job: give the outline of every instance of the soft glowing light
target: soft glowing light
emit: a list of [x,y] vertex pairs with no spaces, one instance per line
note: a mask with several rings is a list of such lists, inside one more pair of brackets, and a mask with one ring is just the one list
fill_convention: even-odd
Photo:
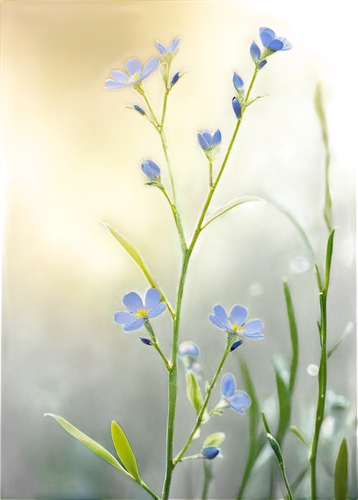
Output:
[[292,144],[284,144],[284,145],[280,147],[280,153],[279,153],[281,160],[286,161],[291,161],[292,159],[295,155],[296,151]]
[[331,436],[333,432],[334,428],[334,421],[332,417],[329,417],[325,419],[322,426],[322,434],[327,437]]
[[310,266],[308,260],[303,257],[296,257],[292,260],[291,265],[292,272],[296,274],[303,274],[308,270]]

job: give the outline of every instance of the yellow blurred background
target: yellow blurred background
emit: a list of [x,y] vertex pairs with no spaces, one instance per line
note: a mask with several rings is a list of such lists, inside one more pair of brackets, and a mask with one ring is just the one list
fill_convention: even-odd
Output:
[[[168,103],[168,136],[189,237],[206,196],[208,172],[204,157],[197,144],[195,128],[222,128],[224,150],[236,120],[231,108],[233,69],[248,83],[253,67],[248,48],[260,25],[269,25],[296,43],[294,50],[273,55],[260,73],[253,94],[272,93],[272,98],[256,102],[246,113],[233,154],[215,199],[215,208],[239,196],[284,195],[295,202],[303,216],[303,230],[315,240],[317,252],[321,257],[326,230],[322,214],[326,193],[325,176],[341,168],[332,143],[333,165],[329,163],[313,101],[317,82],[322,82],[327,112],[335,90],[329,79],[335,69],[333,58],[308,49],[292,29],[288,20],[276,14],[251,8],[246,2],[162,0],[122,1],[5,1],[0,4],[2,57],[1,78],[2,147],[7,171],[3,244],[4,376],[7,468],[22,471],[22,484],[5,479],[7,497],[42,498],[59,491],[68,497],[101,498],[129,494],[127,482],[82,452],[59,430],[40,418],[44,411],[60,412],[106,446],[108,421],[115,417],[127,431],[142,466],[159,486],[162,479],[166,394],[164,373],[151,352],[113,323],[112,316],[121,306],[121,296],[130,290],[145,291],[147,285],[133,263],[97,221],[102,219],[120,230],[139,249],[159,283],[173,302],[178,269],[177,241],[171,215],[159,190],[141,186],[145,180],[138,167],[144,157],[155,158],[166,175],[159,139],[147,121],[125,105],[142,104],[131,88],[107,92],[103,85],[113,69],[123,69],[127,58],[140,57],[143,62],[156,54],[155,39],[167,45],[178,34],[184,38],[173,64],[173,70],[192,69],[174,87]],[[248,347],[264,392],[273,379],[266,375],[268,351],[288,337],[282,307],[281,276],[289,271],[290,260],[300,252],[302,241],[290,219],[272,205],[236,209],[206,230],[193,260],[184,314],[183,340],[194,340],[207,349],[210,370],[222,346],[222,337],[208,325],[207,316],[214,303],[247,305],[251,316],[263,319],[267,333],[265,343]],[[309,348],[317,341],[313,275],[292,278],[299,296],[298,313],[302,315],[306,362],[313,362]],[[346,216],[340,216],[339,252],[340,280],[348,280],[352,267],[350,224]],[[344,214],[352,209],[351,180],[340,178],[333,196],[340,195]],[[339,315],[334,326],[338,336],[350,324],[344,312],[353,306],[337,288]],[[158,114],[162,91],[161,80],[155,73],[144,84]],[[165,351],[169,346],[169,319],[159,318],[158,329]],[[185,408],[179,415],[179,434],[190,419]],[[90,484],[91,489],[80,494],[74,487]],[[21,428],[21,417],[26,412],[27,428]],[[71,471],[80,458],[84,469]],[[162,422],[154,431],[147,422]],[[231,481],[222,470],[222,483]],[[232,442],[240,440],[239,429]]]

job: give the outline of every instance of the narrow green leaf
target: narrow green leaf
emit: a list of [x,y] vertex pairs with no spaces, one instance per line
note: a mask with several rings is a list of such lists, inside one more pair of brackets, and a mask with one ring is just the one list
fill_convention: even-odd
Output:
[[239,205],[249,202],[261,201],[267,204],[268,203],[265,199],[255,196],[244,196],[233,199],[229,202],[221,207],[215,210],[205,218],[200,229],[204,229],[205,227],[216,219],[222,216],[229,211]]
[[189,400],[192,404],[198,415],[203,405],[203,400],[200,389],[197,379],[192,371],[188,371],[186,378],[187,386],[187,396]]
[[338,454],[335,467],[334,480],[334,490],[335,500],[344,500],[349,497],[348,492],[348,454],[347,443],[346,438],[343,438]]
[[321,85],[317,83],[314,99],[315,108],[321,125],[323,140],[326,150],[328,147],[328,140],[327,127],[325,114],[324,110],[323,105]]
[[292,300],[290,289],[288,283],[287,278],[284,278],[283,280],[286,305],[289,322],[291,340],[292,350],[292,357],[290,373],[289,388],[290,395],[292,395],[295,383],[298,365],[299,353],[299,343],[297,326]]
[[271,97],[271,95],[267,94],[263,95],[260,95],[250,101],[246,104],[246,108],[248,107],[259,99],[264,98]]
[[111,426],[112,440],[118,456],[122,463],[129,473],[136,481],[140,483],[141,481],[138,470],[136,460],[134,454],[126,437],[122,429],[116,422],[112,421]]
[[309,448],[309,444],[307,442],[304,438],[300,430],[295,426],[291,426],[290,429],[301,441],[307,448]]
[[53,418],[70,434],[79,441],[86,446],[92,451],[108,462],[117,469],[119,470],[129,477],[131,477],[129,473],[125,470],[112,454],[99,444],[95,441],[86,435],[63,418],[59,416],[52,414],[47,413],[45,416],[49,416]]
[[250,407],[246,410],[249,418],[248,424],[249,426],[249,440],[244,472],[242,478],[240,488],[236,498],[241,498],[248,480],[250,476],[258,454],[259,449],[259,445],[257,433],[260,422],[261,405],[255,387],[255,383],[252,377],[249,366],[245,358],[241,355],[239,359],[239,369],[244,380],[244,385],[246,393],[250,396],[251,402]]
[[278,442],[281,442],[285,434],[289,424],[290,418],[291,409],[290,400],[290,394],[288,385],[286,379],[286,374],[274,359],[273,362],[276,378],[276,382],[279,404],[279,415],[280,415],[278,428],[277,433],[277,438]]
[[350,330],[346,330],[342,335],[340,339],[328,353],[327,356],[328,360],[334,352],[338,349],[341,344],[353,331],[353,329],[348,329]]
[[331,231],[327,244],[326,261],[325,276],[323,290],[327,293],[329,285],[330,275],[331,263],[333,251],[334,234],[335,234],[336,227]]
[[204,448],[210,446],[212,446],[219,447],[224,440],[225,438],[225,433],[221,432],[218,432],[207,437],[204,442],[203,447]]
[[262,412],[262,417],[265,428],[267,432],[267,438],[271,447],[275,454],[278,461],[281,472],[287,489],[288,495],[289,500],[293,500],[293,497],[286,473],[284,459],[281,448],[278,441],[271,433],[269,425],[265,416],[264,412]]
[[161,293],[162,299],[166,303],[168,310],[172,317],[174,317],[174,313],[172,308],[160,287],[151,273],[147,265],[142,257],[131,242],[127,239],[121,234],[112,226],[106,222],[102,222],[102,224],[114,237],[130,256],[138,266],[141,270],[148,281],[152,287],[157,289]]

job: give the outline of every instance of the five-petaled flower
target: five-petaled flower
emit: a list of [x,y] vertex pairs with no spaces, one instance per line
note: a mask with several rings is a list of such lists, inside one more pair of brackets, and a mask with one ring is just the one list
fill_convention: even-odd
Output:
[[141,167],[144,174],[151,180],[158,179],[160,175],[160,169],[156,163],[152,160],[151,159],[147,159],[142,162]]
[[248,311],[244,306],[236,305],[232,308],[229,318],[224,308],[220,304],[213,307],[214,314],[210,314],[209,318],[214,325],[230,334],[235,334],[252,339],[260,339],[264,336],[261,332],[264,327],[263,323],[258,319],[254,319],[247,322],[246,321],[248,315]]
[[210,460],[214,459],[215,458],[219,455],[220,451],[220,450],[218,447],[214,446],[206,446],[208,447],[204,447],[201,452],[203,458]]
[[290,50],[292,48],[292,44],[284,37],[276,37],[275,32],[271,29],[267,27],[261,27],[259,31],[259,35],[263,46],[273,52],[280,51]]
[[248,394],[243,391],[236,390],[236,384],[235,379],[231,373],[224,374],[222,381],[221,391],[222,393],[222,399],[220,403],[219,402],[219,407],[222,408],[229,406],[238,413],[242,414],[246,413],[243,411],[251,405],[251,399]]
[[123,330],[126,331],[132,331],[140,329],[144,324],[146,320],[158,316],[165,310],[166,306],[165,302],[160,302],[161,296],[160,292],[156,288],[151,288],[146,293],[144,303],[139,295],[135,292],[131,292],[125,295],[123,299],[124,305],[128,308],[130,312],[117,312],[114,316],[114,321],[119,324],[124,325]]
[[125,65],[126,66],[127,74],[119,70],[113,70],[111,73],[112,78],[107,80],[106,79],[105,88],[108,89],[119,89],[124,87],[133,86],[138,84],[156,70],[158,66],[159,62],[158,58],[154,57],[146,61],[143,68],[142,62],[137,58],[132,58],[127,61]]
[[222,139],[222,136],[221,131],[218,127],[214,132],[212,132],[206,127],[204,127],[202,131],[197,130],[196,132],[201,149],[202,148],[207,150],[219,145]]
[[156,45],[160,54],[166,62],[168,62],[172,59],[175,54],[177,50],[182,37],[176,37],[171,43],[169,49],[167,49],[161,42],[157,41],[156,40]]

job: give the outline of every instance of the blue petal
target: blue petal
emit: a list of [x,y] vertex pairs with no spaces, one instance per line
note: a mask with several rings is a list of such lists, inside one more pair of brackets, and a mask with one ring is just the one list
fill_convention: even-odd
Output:
[[157,41],[156,40],[156,45],[158,49],[158,50],[163,57],[167,52],[168,52],[164,45],[161,42]]
[[239,119],[241,115],[241,105],[236,97],[235,96],[232,100],[232,106],[237,118]]
[[141,167],[144,173],[149,179],[153,179],[157,178],[160,174],[160,169],[156,164],[155,162],[149,159],[142,161]]
[[229,326],[226,327],[218,321],[216,317],[212,314],[211,315],[210,313],[209,318],[215,326],[216,326],[226,331],[231,329],[230,328]]
[[251,334],[256,333],[260,333],[264,327],[264,325],[260,320],[256,319],[255,319],[247,322],[243,327],[246,333],[250,333]]
[[240,335],[244,337],[248,338],[252,340],[258,340],[264,338],[264,335],[260,333],[251,333],[253,334],[239,332],[239,336]]
[[166,306],[165,302],[162,302],[159,304],[147,314],[147,318],[151,318],[155,317],[159,315],[165,310]]
[[140,309],[144,310],[144,306],[142,300],[139,295],[135,292],[130,292],[123,297],[123,302],[126,307],[133,313],[136,314],[139,308]]
[[281,49],[282,51],[289,50],[293,47],[291,43],[284,37],[278,37],[278,40],[282,41],[284,45],[282,49]]
[[258,68],[259,69],[261,69],[267,64],[267,60],[263,60],[259,63]]
[[145,320],[144,318],[141,318],[136,321],[123,327],[123,330],[129,332],[127,331],[132,331],[140,329],[144,324]]
[[241,77],[235,72],[234,71],[233,78],[233,84],[236,90],[242,89],[244,85],[244,83]]
[[159,64],[159,62],[158,58],[154,57],[153,57],[146,62],[144,66],[143,71],[139,79],[139,81],[142,80],[148,76],[154,71],[155,71]]
[[243,340],[240,340],[235,342],[231,345],[230,352],[231,352],[237,349],[243,342]]
[[282,41],[278,39],[274,39],[269,43],[268,48],[273,51],[278,51],[282,49],[284,45],[284,44]]
[[198,140],[199,144],[202,148],[206,150],[209,149],[209,145],[205,139],[202,133],[198,132]]
[[220,144],[222,139],[220,130],[218,128],[213,135],[212,140],[212,146],[216,146],[216,145]]
[[171,86],[175,85],[176,82],[177,84],[178,79],[179,81],[180,73],[178,72],[176,72],[171,81]]
[[214,306],[213,309],[213,310],[218,321],[224,326],[230,328],[227,314],[223,306],[219,305]]
[[204,458],[211,460],[215,458],[219,453],[220,452],[219,448],[213,446],[209,446],[204,448],[203,448],[202,452],[201,452]]
[[202,133],[204,138],[205,139],[209,146],[209,148],[212,147],[213,144],[212,143],[213,138],[211,132],[209,130],[205,129],[204,129]]
[[230,315],[230,321],[232,325],[235,323],[239,326],[241,326],[245,321],[248,315],[248,310],[243,306],[239,305],[235,305],[232,309]]
[[184,341],[186,342],[182,342],[179,346],[179,355],[180,357],[189,356],[193,358],[198,359],[200,356],[200,350],[198,346],[193,342],[189,341]]
[[112,78],[116,81],[122,83],[129,83],[129,76],[123,72],[119,70],[113,70],[111,73]]
[[175,38],[172,42],[170,48],[170,52],[173,53],[176,51],[178,46],[182,39],[181,35],[180,37]]
[[255,62],[259,60],[261,55],[261,52],[259,46],[255,43],[257,42],[253,41],[250,47],[250,53],[252,58]]
[[145,111],[139,106],[135,104],[134,106],[133,104],[133,108],[142,115],[145,115]]
[[244,414],[244,409],[248,408],[251,404],[251,398],[245,392],[241,391],[236,391],[228,400],[228,402],[231,408],[238,412],[242,414]]
[[232,374],[228,373],[226,374],[225,374],[222,380],[222,382],[221,391],[224,397],[228,399],[229,398],[233,395],[235,391],[236,385],[235,379]]
[[127,61],[125,66],[130,76],[132,76],[132,77],[137,74],[139,76],[142,70],[142,64],[139,58],[132,58]]
[[145,308],[150,310],[153,309],[159,304],[161,296],[160,292],[155,288],[152,288],[148,289],[145,296],[145,300],[144,302]]
[[123,83],[119,82],[109,79],[107,79],[105,83],[105,88],[108,89],[119,89],[130,85],[133,83]]
[[130,324],[136,321],[136,317],[130,313],[126,312],[117,312],[114,316],[114,321],[119,324]]
[[271,29],[266,27],[261,27],[259,31],[260,38],[263,45],[267,48],[269,44],[272,40],[276,38],[275,32]]
[[147,338],[139,337],[139,338],[141,341],[143,343],[150,346],[152,345],[152,341],[151,340]]

